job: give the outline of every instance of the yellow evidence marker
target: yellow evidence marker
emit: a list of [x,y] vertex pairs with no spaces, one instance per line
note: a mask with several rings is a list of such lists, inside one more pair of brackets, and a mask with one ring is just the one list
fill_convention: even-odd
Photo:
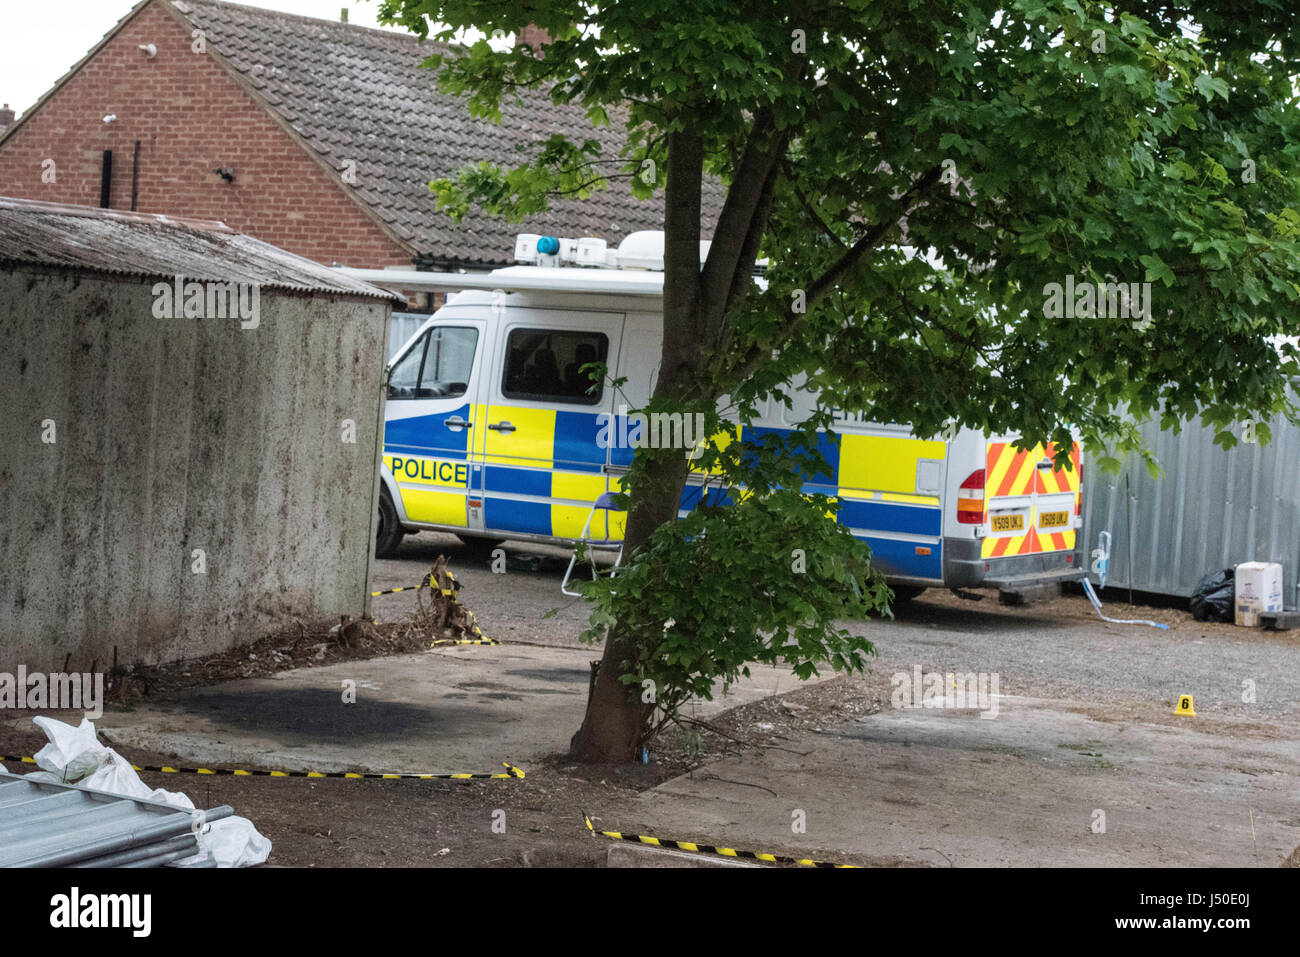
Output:
[[1174,715],[1196,716],[1193,706],[1193,697],[1190,695],[1180,695]]

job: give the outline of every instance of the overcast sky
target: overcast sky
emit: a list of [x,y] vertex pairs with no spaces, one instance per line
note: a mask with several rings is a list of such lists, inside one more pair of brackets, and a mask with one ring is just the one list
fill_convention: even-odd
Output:
[[[62,76],[132,8],[136,0],[0,0],[0,103],[7,103],[20,114],[29,107]],[[376,27],[377,0],[240,0],[243,4],[327,19],[338,20],[343,6],[349,7],[349,22]]]

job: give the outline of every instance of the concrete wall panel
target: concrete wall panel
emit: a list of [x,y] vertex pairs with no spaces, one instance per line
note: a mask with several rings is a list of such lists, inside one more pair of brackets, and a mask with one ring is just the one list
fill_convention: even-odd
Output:
[[[289,295],[262,290],[260,327],[243,331],[235,319],[154,319],[151,283],[21,269],[0,272],[0,414],[0,667],[61,668],[68,653],[76,670],[111,662],[115,645],[121,664],[189,658],[252,640],[295,619],[363,613],[372,535],[381,377],[387,357],[389,306],[347,297]],[[57,444],[41,443],[41,421],[56,421]],[[195,548],[206,553],[207,575],[191,572]],[[356,444],[342,442],[342,419],[355,421]]]

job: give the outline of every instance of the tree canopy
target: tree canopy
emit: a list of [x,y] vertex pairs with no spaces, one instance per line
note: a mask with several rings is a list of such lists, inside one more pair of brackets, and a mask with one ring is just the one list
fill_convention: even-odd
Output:
[[[627,132],[623,154],[610,157],[579,131],[551,136],[510,170],[481,164],[431,186],[453,216],[474,204],[513,219],[544,209],[553,195],[589,195],[622,176],[642,195],[665,191],[664,358],[651,406],[713,412],[725,394],[743,423],[767,395],[788,402],[789,382],[804,376],[830,405],[934,435],[955,424],[1055,443],[1065,456],[1073,433],[1106,464],[1139,444],[1132,420],[1156,415],[1167,429],[1198,415],[1231,445],[1237,423],[1249,418],[1266,441],[1269,421],[1291,414],[1286,383],[1300,371],[1292,338],[1300,334],[1300,16],[1288,0],[1097,3],[1083,0],[848,0],[793,5],[765,0],[523,2],[383,0],[383,15],[425,36],[434,21],[444,40],[467,28],[512,34],[536,24],[553,40],[540,51],[476,42],[430,58],[446,89],[466,94],[468,109],[489,118],[518,87],[547,86],[556,102],[581,102],[593,124],[618,124]],[[593,587],[596,630],[610,629],[600,681],[575,751],[594,757],[628,757],[654,711],[625,687],[657,679],[675,701],[736,677],[748,659],[860,668],[871,646],[833,623],[838,617],[884,604],[849,536],[834,532],[834,503],[779,491],[817,465],[815,430],[831,422],[824,407],[793,447],[760,449],[715,442],[703,464],[751,493],[730,513],[704,511],[688,530],[673,520],[686,467],[671,457],[640,449],[630,481],[628,588]],[[743,564],[783,520],[801,529],[819,574],[798,579],[788,603],[772,611],[775,567],[742,574]],[[739,579],[726,593],[666,601],[662,590],[679,570],[722,561]],[[703,269],[698,261],[701,181],[716,176],[728,192]],[[756,258],[768,259],[766,289],[753,287]],[[723,601],[733,623],[709,624]]]

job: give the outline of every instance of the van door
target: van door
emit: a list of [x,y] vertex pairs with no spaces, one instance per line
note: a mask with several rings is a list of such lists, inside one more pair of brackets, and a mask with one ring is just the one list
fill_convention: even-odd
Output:
[[608,437],[615,392],[607,380],[596,384],[580,369],[585,363],[604,362],[612,376],[617,367],[624,314],[523,308],[509,310],[503,317],[483,414],[483,492],[484,526],[488,532],[573,539],[579,536],[593,502],[607,490]]
[[987,512],[987,524],[981,552],[983,558],[1030,554],[1035,540],[1033,515],[1036,467],[1043,454],[1042,446],[1026,449],[1017,448],[1010,437],[1000,437],[987,442],[986,460],[985,505]]
[[1073,549],[1075,544],[1075,516],[1078,512],[1080,451],[1077,441],[1072,446],[1073,471],[1053,468],[1054,445],[1037,445],[1030,449],[1017,449],[1011,439],[999,439],[988,442],[987,452],[985,497],[988,521],[981,557],[993,558]]
[[1056,445],[1048,443],[1036,465],[1035,492],[1035,531],[1032,552],[1049,552],[1075,549],[1075,529],[1080,493],[1080,450],[1078,442],[1073,442],[1071,452],[1072,470],[1053,468]]
[[485,339],[484,321],[457,319],[429,326],[393,364],[388,383],[383,462],[397,484],[407,522],[462,528],[467,527],[467,497],[472,436],[479,425],[475,411]]

